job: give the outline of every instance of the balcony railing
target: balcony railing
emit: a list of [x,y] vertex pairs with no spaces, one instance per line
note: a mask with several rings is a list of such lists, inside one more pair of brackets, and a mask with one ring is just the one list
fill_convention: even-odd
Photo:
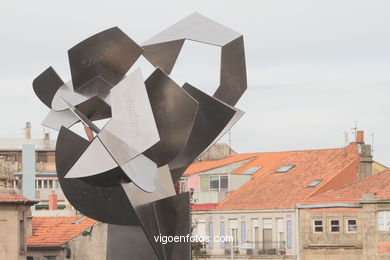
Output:
[[[233,253],[236,254],[257,255],[284,255],[286,254],[286,250],[285,241],[258,241],[254,242],[246,242],[247,246],[243,250],[240,244],[235,244],[234,242],[234,248]],[[231,243],[225,243],[225,254],[231,254]],[[252,246],[248,247],[248,244]]]

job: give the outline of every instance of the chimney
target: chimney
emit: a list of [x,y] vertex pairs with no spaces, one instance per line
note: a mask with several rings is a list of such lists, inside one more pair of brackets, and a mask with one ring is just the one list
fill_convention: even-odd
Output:
[[43,139],[44,143],[44,147],[45,149],[49,149],[50,147],[50,137],[49,133],[45,133],[44,136],[44,141]]
[[359,130],[358,132],[357,130],[356,139],[356,143],[359,144],[364,144],[364,131]]
[[27,139],[31,139],[31,124],[30,122],[26,122],[25,134],[25,138]]
[[359,176],[359,180],[361,180],[367,177],[372,176],[373,173],[372,168],[373,159],[371,151],[371,145],[365,144],[364,141],[364,131],[357,131],[356,140],[360,157],[359,172],[358,171]]
[[58,209],[57,202],[57,195],[53,190],[52,192],[49,196],[49,210],[56,210]]

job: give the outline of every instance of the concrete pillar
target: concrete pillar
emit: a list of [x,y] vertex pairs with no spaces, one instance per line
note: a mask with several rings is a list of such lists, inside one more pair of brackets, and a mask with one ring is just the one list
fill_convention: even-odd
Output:
[[23,176],[23,181],[22,186],[23,196],[31,200],[35,200],[35,173],[36,175],[35,166],[35,146],[33,145],[23,145],[22,148],[22,154]]

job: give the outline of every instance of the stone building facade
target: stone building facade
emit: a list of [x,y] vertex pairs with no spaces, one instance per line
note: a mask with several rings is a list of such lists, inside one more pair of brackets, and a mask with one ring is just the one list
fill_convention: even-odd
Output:
[[38,202],[28,200],[27,198],[17,195],[11,190],[0,188],[0,259],[13,260],[26,260],[27,250],[26,241],[29,236],[31,236],[31,214],[30,207]]
[[388,170],[370,177],[367,177],[357,182],[329,192],[310,198],[299,206],[300,254],[302,260],[323,260],[327,259],[352,260],[390,259],[390,171]]

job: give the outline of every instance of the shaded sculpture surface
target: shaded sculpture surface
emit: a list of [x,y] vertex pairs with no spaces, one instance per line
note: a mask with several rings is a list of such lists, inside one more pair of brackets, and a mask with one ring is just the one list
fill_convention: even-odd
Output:
[[[194,13],[158,34],[139,46],[117,27],[103,31],[79,43],[68,51],[71,75],[71,80],[65,83],[51,66],[33,81],[33,88],[37,96],[50,110],[42,125],[59,131],[56,147],[56,167],[62,190],[69,201],[77,210],[89,217],[109,224],[108,237],[107,259],[114,260],[129,256],[134,259],[178,260],[191,259],[191,243],[187,242],[165,244],[155,240],[156,236],[186,236],[191,233],[189,193],[176,194],[174,185],[189,165],[227,132],[243,115],[242,111],[234,107],[247,87],[243,36],[238,33],[199,14]],[[187,83],[180,87],[170,76],[185,40],[195,41],[221,47],[221,60],[220,83],[212,97]],[[156,68],[145,80],[139,68],[127,73],[142,55]],[[79,122],[93,132],[88,140],[69,129]],[[107,122],[101,129],[93,122],[106,118]]]

